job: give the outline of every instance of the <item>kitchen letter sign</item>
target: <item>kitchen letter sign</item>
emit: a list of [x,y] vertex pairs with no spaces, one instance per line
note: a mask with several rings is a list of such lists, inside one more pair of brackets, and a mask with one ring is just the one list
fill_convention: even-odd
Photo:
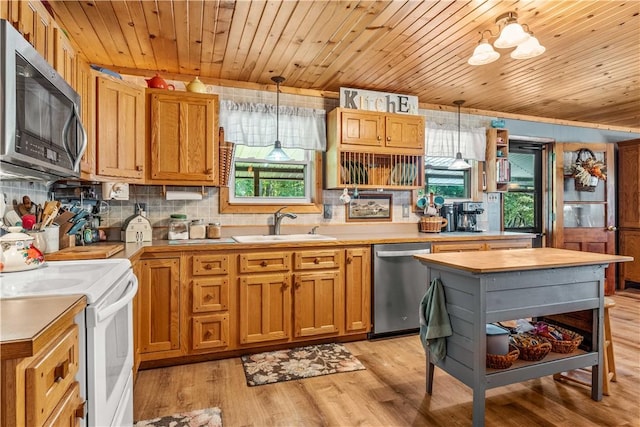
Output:
[[347,88],[340,88],[340,107],[345,108],[372,111],[393,113],[410,114],[414,115],[418,114],[418,100],[417,96],[404,95],[389,93]]

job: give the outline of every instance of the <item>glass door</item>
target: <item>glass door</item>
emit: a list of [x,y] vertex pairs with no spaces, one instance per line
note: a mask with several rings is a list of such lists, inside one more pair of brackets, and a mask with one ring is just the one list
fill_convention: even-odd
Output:
[[[562,143],[556,145],[556,178],[558,182],[556,220],[554,238],[554,247],[583,251],[610,254],[615,254],[616,229],[615,222],[615,175],[614,152],[615,144]],[[615,290],[615,263],[607,268],[605,284],[605,295],[613,294]]]

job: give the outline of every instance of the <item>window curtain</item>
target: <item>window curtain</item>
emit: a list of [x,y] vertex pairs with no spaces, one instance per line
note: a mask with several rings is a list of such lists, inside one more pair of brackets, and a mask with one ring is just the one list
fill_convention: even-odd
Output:
[[[425,155],[431,157],[449,157],[454,158],[458,150],[458,130],[457,125],[442,125],[434,123],[428,123],[426,126],[426,146]],[[464,159],[470,159],[484,161],[486,154],[486,130],[484,127],[474,128],[467,128],[461,127],[460,132],[460,151]]]
[[273,145],[276,138],[280,140],[283,148],[299,148],[309,150],[326,151],[326,110],[285,106],[280,105],[279,116],[279,135],[276,135],[276,106],[258,103],[239,103],[228,100],[220,100],[220,126],[224,127],[226,140],[238,144],[256,147]]

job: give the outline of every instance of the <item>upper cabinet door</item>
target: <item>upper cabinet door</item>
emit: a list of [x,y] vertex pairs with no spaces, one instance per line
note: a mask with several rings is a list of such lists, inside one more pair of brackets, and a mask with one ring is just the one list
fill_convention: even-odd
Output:
[[216,162],[218,147],[218,99],[217,95],[199,94],[161,90],[147,90],[150,114],[149,131],[149,171],[148,182],[157,184],[218,185],[218,176]]
[[384,145],[385,124],[383,115],[378,113],[352,111],[343,111],[341,115],[342,122],[342,127],[341,144],[346,145],[359,145],[381,147]]
[[96,94],[97,99],[96,122],[97,174],[104,177],[127,178],[128,182],[143,182],[144,178],[145,112],[144,103],[144,89],[109,77],[98,76]]
[[[616,229],[615,219],[616,215],[615,202],[615,173],[614,144],[557,143],[556,148],[556,160],[557,204],[553,246],[566,249],[609,254],[616,254]],[[577,152],[583,148],[588,148],[593,154],[596,160],[606,165],[607,176],[605,181],[601,180],[594,182],[595,186],[590,188],[581,187],[571,173],[571,165],[577,161]],[[609,295],[615,292],[615,264],[611,264],[607,269],[605,283],[605,293]],[[591,153],[583,153],[581,159],[589,158]]]
[[424,119],[420,116],[407,116],[395,115],[386,117],[386,139],[385,144],[387,147],[416,149],[424,151],[425,142],[424,131]]
[[54,67],[54,36],[53,32],[54,24],[53,20],[45,8],[41,1],[28,0],[19,2],[19,30],[27,41]]

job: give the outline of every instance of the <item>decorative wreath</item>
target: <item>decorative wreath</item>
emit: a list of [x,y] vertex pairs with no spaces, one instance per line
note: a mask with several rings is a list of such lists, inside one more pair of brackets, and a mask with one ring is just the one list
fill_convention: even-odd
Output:
[[602,162],[596,159],[595,154],[590,150],[586,148],[583,148],[577,151],[577,158],[571,169],[572,176],[584,186],[588,186],[592,180],[592,177],[603,180],[606,180],[606,165]]

